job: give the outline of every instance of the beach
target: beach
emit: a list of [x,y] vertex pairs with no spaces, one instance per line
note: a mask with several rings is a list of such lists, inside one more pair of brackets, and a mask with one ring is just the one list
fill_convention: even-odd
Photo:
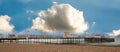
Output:
[[30,43],[25,44],[11,43],[0,43],[0,52],[119,52],[120,51],[120,47],[116,47],[106,46],[91,46],[87,45],[89,46],[85,45],[76,45],[62,44],[28,44]]

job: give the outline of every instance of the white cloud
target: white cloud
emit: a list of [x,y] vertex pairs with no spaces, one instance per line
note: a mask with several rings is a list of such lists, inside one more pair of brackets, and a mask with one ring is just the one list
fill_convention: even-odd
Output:
[[51,32],[56,30],[59,31],[71,31],[75,32],[84,33],[88,28],[88,26],[87,21],[86,23],[83,16],[83,12],[76,9],[69,4],[54,4],[52,7],[47,10],[44,10],[39,12],[39,16],[37,17],[35,17],[37,18],[33,20],[33,26],[30,28],[35,29],[37,29],[42,30],[46,32]]
[[44,34],[48,35],[48,34],[42,31],[34,29],[32,29],[28,28],[30,29],[26,29],[16,34],[19,35],[26,35],[24,34],[28,33],[28,35],[46,35]]
[[1,15],[0,18],[0,32],[12,32],[14,28],[14,26],[9,23],[11,19],[8,15]]
[[116,36],[120,35],[120,29],[116,30],[114,30],[110,33],[106,33],[109,34],[111,36]]
[[26,10],[26,13],[34,13],[34,11],[32,10]]
[[96,22],[92,22],[92,26],[93,28],[96,24]]
[[57,4],[57,2],[53,1],[53,4]]

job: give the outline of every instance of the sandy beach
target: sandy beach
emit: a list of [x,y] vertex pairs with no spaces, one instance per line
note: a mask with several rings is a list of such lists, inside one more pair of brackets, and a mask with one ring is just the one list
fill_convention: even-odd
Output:
[[74,45],[63,45],[49,44],[24,44],[10,43],[0,43],[0,52],[120,52],[120,47],[116,47],[102,46],[88,46]]

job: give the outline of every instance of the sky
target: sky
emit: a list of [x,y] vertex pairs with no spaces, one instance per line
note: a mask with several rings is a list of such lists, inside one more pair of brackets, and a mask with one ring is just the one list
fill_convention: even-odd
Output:
[[[46,10],[46,11],[50,8],[52,7],[50,6],[54,6],[55,3],[62,4],[68,4],[77,10],[79,10],[79,12],[83,12],[84,24],[87,24],[88,26],[89,27],[84,30],[85,31],[88,33],[99,33],[104,34],[109,33],[114,34],[112,33],[115,29],[116,31],[118,30],[119,32],[120,26],[120,1],[118,0],[88,0],[90,1],[86,0],[0,0],[0,16],[4,16],[5,15],[10,17],[10,20],[6,20],[10,23],[8,24],[13,27],[14,25],[14,31],[19,32],[23,31],[24,30],[32,27],[33,25],[33,20],[34,20],[38,17],[40,17],[39,13],[41,13],[41,11]],[[120,32],[117,33],[120,34]]]

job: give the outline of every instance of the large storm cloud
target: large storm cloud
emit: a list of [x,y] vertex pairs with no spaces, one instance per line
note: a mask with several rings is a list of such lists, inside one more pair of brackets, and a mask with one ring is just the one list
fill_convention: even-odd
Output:
[[76,9],[69,4],[54,4],[52,7],[46,10],[43,10],[39,12],[39,16],[34,19],[33,22],[33,26],[30,28],[35,29],[42,30],[46,32],[59,31],[69,31],[83,33],[88,29],[88,26],[87,21],[86,23],[83,16],[83,12]]

